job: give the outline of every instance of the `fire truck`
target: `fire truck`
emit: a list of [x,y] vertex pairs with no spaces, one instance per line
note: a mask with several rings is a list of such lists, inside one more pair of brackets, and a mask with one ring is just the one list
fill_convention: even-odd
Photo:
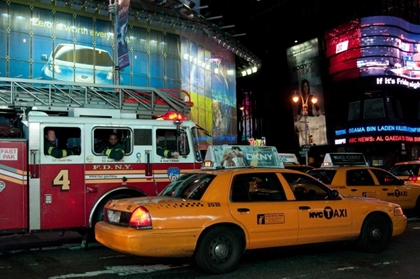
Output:
[[[193,104],[188,93],[182,90],[173,90],[131,86],[86,84],[19,79],[0,78],[0,205],[0,234],[74,230],[84,234],[84,241],[91,237],[95,223],[102,219],[102,212],[104,204],[111,199],[151,195],[155,195],[179,175],[201,168],[202,160],[198,140],[201,128],[185,117],[190,111]],[[96,147],[102,142],[107,140],[110,133],[116,133],[125,151],[123,159],[116,161],[97,151]],[[76,154],[57,159],[43,152],[47,130],[54,130],[57,137],[56,146],[63,149],[78,150]],[[180,155],[177,159],[160,157],[156,150],[157,135],[160,135],[159,141],[164,143],[166,148],[178,151]]]

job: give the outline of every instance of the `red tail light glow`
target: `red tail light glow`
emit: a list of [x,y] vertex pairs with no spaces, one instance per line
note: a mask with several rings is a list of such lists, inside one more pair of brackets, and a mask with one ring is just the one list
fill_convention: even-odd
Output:
[[420,181],[420,180],[419,176],[410,176],[408,179],[408,181],[412,181],[415,182]]
[[141,206],[140,206],[133,211],[130,218],[129,225],[132,227],[139,229],[151,229],[152,227],[152,223],[149,211],[145,208]]

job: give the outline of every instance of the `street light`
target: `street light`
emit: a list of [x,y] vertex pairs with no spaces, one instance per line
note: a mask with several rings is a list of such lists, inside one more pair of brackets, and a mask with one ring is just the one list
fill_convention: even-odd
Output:
[[[300,99],[302,107],[301,110],[301,114],[304,118],[303,117],[304,129],[304,137],[305,143],[302,147],[305,152],[305,159],[306,165],[309,165],[309,159],[308,152],[310,148],[309,139],[309,128],[307,119],[308,115],[308,102],[311,101],[314,105],[317,101],[317,97],[313,94],[309,94],[305,97],[301,94],[299,94],[295,91],[294,90],[293,100],[296,104]],[[300,119],[297,120],[300,121]]]

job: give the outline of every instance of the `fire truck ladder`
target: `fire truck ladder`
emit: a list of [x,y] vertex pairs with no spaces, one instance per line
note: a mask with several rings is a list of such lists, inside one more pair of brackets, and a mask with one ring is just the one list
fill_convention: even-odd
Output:
[[49,112],[69,112],[77,108],[120,110],[121,115],[128,114],[136,114],[138,118],[158,118],[168,112],[176,112],[184,115],[188,115],[193,105],[189,93],[183,90],[169,89],[158,89],[150,87],[143,87],[116,85],[108,85],[85,83],[75,83],[51,81],[26,79],[0,78],[0,108],[3,110],[20,111],[28,109]]

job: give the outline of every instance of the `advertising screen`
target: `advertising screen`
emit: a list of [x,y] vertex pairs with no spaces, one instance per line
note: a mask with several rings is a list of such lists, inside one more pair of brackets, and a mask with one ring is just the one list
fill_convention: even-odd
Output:
[[317,145],[327,145],[325,114],[323,92],[323,86],[321,80],[321,69],[319,56],[318,39],[313,39],[308,41],[298,44],[287,49],[287,56],[291,83],[290,102],[292,103],[295,123],[294,124],[300,146]]
[[194,104],[188,117],[208,132],[200,136],[200,140],[208,144],[229,144],[237,142],[236,80],[235,65],[235,55],[220,45],[205,43],[209,36],[196,34],[193,30],[187,29],[180,32],[171,29],[163,30],[146,27],[137,22],[128,22],[129,0],[119,1],[119,19],[117,31],[118,53],[114,54],[114,26],[108,15],[103,16],[96,13],[89,16],[81,11],[39,7],[29,0],[27,5],[0,1],[0,78],[15,78],[62,81],[79,83],[114,84],[114,68],[116,63],[120,68],[120,84],[124,86],[140,86],[171,90],[172,94],[182,94],[178,91],[185,90],[191,97],[190,102]]
[[371,76],[378,77],[375,84],[387,86],[396,85],[415,89],[420,87],[420,25],[411,24],[404,20],[396,17],[386,16],[376,16],[363,18],[349,22],[326,32],[324,37],[326,44],[326,55],[329,60],[329,74],[337,81],[351,78]]

